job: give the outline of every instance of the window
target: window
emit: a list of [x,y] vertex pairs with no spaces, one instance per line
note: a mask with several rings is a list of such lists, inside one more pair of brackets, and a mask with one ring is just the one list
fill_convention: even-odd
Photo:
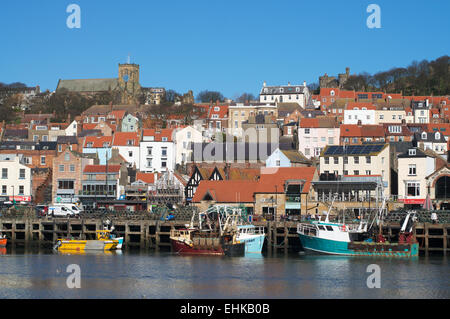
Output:
[[168,148],[164,147],[162,149],[162,156],[167,156],[167,149]]
[[2,179],[8,179],[8,168],[2,168]]
[[60,143],[58,146],[58,152],[62,152],[62,146]]
[[23,195],[24,193],[24,187],[25,186],[21,185],[19,187],[19,195]]
[[354,157],[354,164],[359,164],[359,157]]
[[276,166],[279,167],[281,165],[280,160],[276,160]]
[[162,137],[162,141],[165,142],[169,141],[168,140],[168,138],[166,137]]
[[152,159],[147,159],[147,167],[152,167]]
[[41,156],[40,161],[41,165],[46,165],[46,157],[45,156]]
[[418,182],[407,182],[406,185],[406,192],[407,196],[420,196],[420,183]]
[[366,163],[369,164],[371,163],[371,157],[370,156],[366,156]]
[[166,166],[167,168],[167,161],[163,160],[161,163],[161,167],[165,168]]
[[64,172],[64,165],[59,165],[59,172]]
[[348,164],[348,157],[345,157],[343,158],[344,164]]
[[187,132],[187,139],[190,139],[191,137],[191,132]]
[[66,152],[64,156],[64,160],[66,161],[70,161],[70,156],[68,152]]
[[328,232],[329,231],[333,231],[333,228],[330,226],[325,226]]
[[305,150],[305,156],[309,156],[310,154],[310,149],[309,148],[305,148],[304,152]]
[[343,175],[348,175],[348,170],[344,170],[343,173]]
[[129,146],[133,146],[134,144],[134,140],[127,140],[127,145]]
[[19,179],[25,179],[25,169],[20,169],[19,172]]
[[305,134],[310,134],[310,129],[309,128],[305,128],[304,131]]
[[133,152],[132,151],[128,151],[128,156],[131,157],[133,156]]
[[380,115],[379,116],[380,121],[381,120],[384,119],[384,115],[382,114]]
[[408,152],[409,155],[412,156],[416,155],[416,149],[409,149]]
[[371,171],[370,170],[366,170],[365,173],[367,175],[371,175]]
[[152,147],[147,147],[147,155],[151,156],[152,154]]
[[75,172],[75,165],[74,164],[70,164],[70,172]]
[[328,140],[328,144],[334,144],[334,137],[329,137]]
[[334,161],[334,164],[339,164],[339,158],[337,157],[333,157]]
[[58,189],[74,189],[74,181],[66,180],[59,180],[58,183]]
[[329,157],[326,157],[324,158],[325,164],[329,164]]
[[416,174],[416,164],[409,164],[408,167],[408,175],[411,176],[415,176]]
[[359,170],[354,170],[354,175],[359,175]]

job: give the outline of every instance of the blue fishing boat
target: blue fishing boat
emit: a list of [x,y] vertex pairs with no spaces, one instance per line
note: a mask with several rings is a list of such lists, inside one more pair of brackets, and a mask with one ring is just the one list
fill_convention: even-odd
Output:
[[264,227],[260,226],[257,226],[250,224],[237,225],[238,231],[237,240],[245,242],[245,253],[261,253],[264,244],[265,236]]
[[299,223],[297,226],[297,232],[303,248],[306,250],[327,254],[351,256],[372,256],[395,257],[414,257],[418,256],[419,250],[419,245],[412,235],[412,226],[415,219],[415,212],[408,212],[402,224],[398,243],[387,243],[381,235],[378,236],[378,240],[374,241],[367,228],[367,224],[351,225],[347,225],[344,223],[337,223],[329,222],[327,213],[325,221],[312,221],[308,223]]

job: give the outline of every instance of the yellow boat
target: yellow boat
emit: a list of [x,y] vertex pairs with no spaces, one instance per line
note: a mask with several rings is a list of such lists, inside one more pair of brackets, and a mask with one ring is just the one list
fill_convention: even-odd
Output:
[[82,251],[91,250],[104,251],[115,250],[120,241],[111,238],[110,230],[96,230],[96,240],[91,240],[69,239],[58,239],[56,243],[55,248],[59,251],[75,251],[79,252]]

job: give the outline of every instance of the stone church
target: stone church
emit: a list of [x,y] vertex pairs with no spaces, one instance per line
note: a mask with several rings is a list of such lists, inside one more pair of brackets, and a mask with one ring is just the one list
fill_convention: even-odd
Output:
[[159,104],[164,98],[165,88],[142,88],[139,82],[139,64],[127,63],[124,64],[119,64],[118,74],[118,78],[88,79],[59,80],[56,91],[65,89],[71,92],[76,92],[87,96],[91,96],[107,92],[111,93],[115,93],[119,95],[120,104],[125,105],[154,104]]

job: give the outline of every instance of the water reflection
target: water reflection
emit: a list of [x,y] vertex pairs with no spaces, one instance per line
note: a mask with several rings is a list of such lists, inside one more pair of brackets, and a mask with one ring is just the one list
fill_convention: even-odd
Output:
[[[0,298],[449,298],[448,260],[442,257],[414,260],[359,258],[319,255],[309,255],[295,254],[284,256],[251,255],[239,258],[196,256],[180,256],[168,252],[124,251],[77,253],[58,253],[51,250],[9,249],[1,257],[0,278]],[[381,269],[382,289],[367,289],[366,281],[370,273],[366,273],[367,265],[377,263]],[[66,267],[71,264],[78,264],[81,270],[81,289],[69,289],[65,283],[69,274]]]

